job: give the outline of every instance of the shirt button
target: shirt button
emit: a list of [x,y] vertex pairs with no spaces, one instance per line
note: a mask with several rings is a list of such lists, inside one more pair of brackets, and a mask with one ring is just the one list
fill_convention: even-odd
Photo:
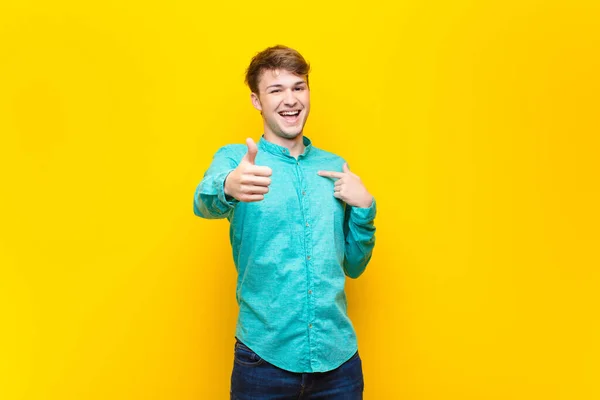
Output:
[[308,294],[312,294],[312,290],[308,290]]
[[309,323],[308,326],[310,328],[312,328],[312,324]]
[[302,191],[302,194],[303,196],[306,195],[305,191]]
[[306,257],[308,258],[306,259],[310,260],[311,259],[310,255]]
[[309,223],[306,223],[306,227],[309,227]]

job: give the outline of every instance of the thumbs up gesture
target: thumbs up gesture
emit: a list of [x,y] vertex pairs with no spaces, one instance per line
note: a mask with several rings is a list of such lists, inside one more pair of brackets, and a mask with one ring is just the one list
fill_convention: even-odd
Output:
[[232,171],[226,178],[224,188],[225,194],[234,198],[242,202],[254,202],[263,200],[265,195],[269,190],[269,186],[272,180],[269,178],[272,174],[271,168],[264,166],[255,166],[255,160],[258,150],[257,146],[251,138],[247,138],[246,142],[248,149],[237,168]]
[[344,163],[343,168],[343,172],[329,171],[318,171],[318,175],[320,176],[337,179],[334,184],[334,191],[333,196],[346,202],[348,205],[363,208],[367,208],[372,205],[373,197],[367,190],[360,178],[360,177],[349,170],[347,163]]

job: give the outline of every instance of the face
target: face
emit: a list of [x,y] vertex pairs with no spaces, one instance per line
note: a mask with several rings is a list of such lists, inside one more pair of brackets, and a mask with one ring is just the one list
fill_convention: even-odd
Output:
[[285,70],[265,70],[259,80],[259,94],[252,93],[251,97],[254,107],[262,112],[265,128],[265,134],[269,133],[285,139],[292,139],[301,134],[310,111],[310,94],[306,77],[297,75]]

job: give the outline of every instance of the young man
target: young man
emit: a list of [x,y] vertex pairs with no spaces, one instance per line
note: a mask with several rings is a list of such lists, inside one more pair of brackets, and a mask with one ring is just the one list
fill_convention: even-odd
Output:
[[313,146],[311,140],[302,133],[310,110],[309,65],[297,51],[283,46],[266,48],[255,56],[247,70],[246,81],[250,88],[252,105],[262,113],[264,133],[257,144],[249,137],[244,145],[226,145],[218,150],[195,193],[194,214],[204,218],[227,218],[230,223],[230,239],[238,275],[236,297],[239,307],[231,384],[231,399],[296,399],[300,398],[345,399],[361,399],[364,387],[361,360],[358,353],[356,334],[348,315],[344,288],[346,275],[354,279],[362,274],[371,257],[375,241],[375,201],[356,174],[352,173],[342,158]]

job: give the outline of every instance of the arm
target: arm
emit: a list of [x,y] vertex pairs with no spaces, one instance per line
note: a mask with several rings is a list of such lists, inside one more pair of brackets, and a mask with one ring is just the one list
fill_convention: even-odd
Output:
[[374,197],[367,190],[359,176],[350,171],[348,165],[344,161],[343,172],[329,171],[318,171],[318,175],[325,177],[337,179],[334,184],[334,191],[333,196],[344,201],[346,205],[344,221],[345,253],[343,265],[344,273],[351,278],[358,278],[364,271],[371,258],[375,242],[375,231],[374,220],[376,213],[376,205]]
[[375,242],[375,231],[374,220],[376,213],[376,203],[374,197],[371,206],[366,208],[354,207],[347,204],[346,209],[344,223],[345,247],[345,256],[343,266],[345,274],[351,278],[358,278],[364,271],[371,258]]
[[238,202],[235,198],[226,196],[224,190],[224,185],[227,177],[238,165],[237,161],[233,158],[226,147],[222,147],[216,152],[211,163],[202,180],[198,186],[195,193],[193,209],[196,216],[209,219],[227,218]]

